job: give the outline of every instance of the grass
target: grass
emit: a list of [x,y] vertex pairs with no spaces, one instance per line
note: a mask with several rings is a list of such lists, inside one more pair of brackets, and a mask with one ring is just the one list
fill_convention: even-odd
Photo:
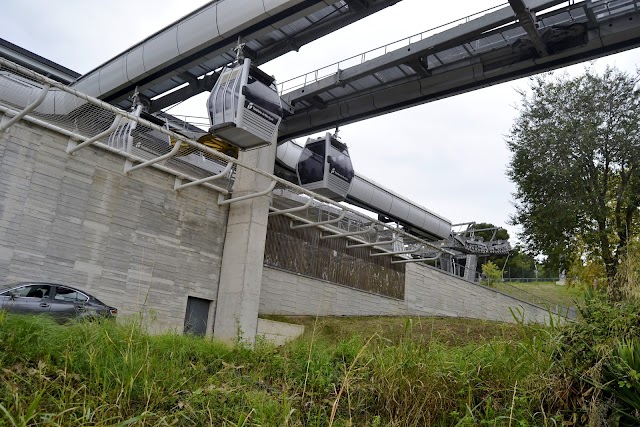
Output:
[[252,349],[240,346],[232,348],[216,342],[185,336],[172,335],[148,336],[138,324],[82,323],[59,325],[45,318],[0,314],[0,426],[44,425],[49,426],[202,426],[464,426],[553,425],[561,419],[559,402],[562,388],[550,373],[555,362],[551,352],[553,335],[549,329],[455,319],[401,319],[397,318],[296,320],[306,324],[309,334],[279,349],[260,342]]
[[549,302],[567,307],[576,306],[576,303],[580,304],[584,298],[584,290],[580,288],[557,285],[553,282],[511,282],[505,283],[501,282],[497,282],[495,288],[508,294],[514,293],[510,287],[514,287],[536,297],[539,297]]
[[459,346],[474,343],[479,344],[488,340],[499,338],[510,340],[515,340],[522,337],[522,329],[520,325],[473,319],[453,318],[417,317],[411,318],[366,316],[368,317],[324,317],[316,319],[312,317],[278,316],[272,316],[271,319],[290,323],[301,324],[305,326],[305,335],[309,340],[312,334],[324,340],[337,342],[343,340],[348,340],[354,336],[367,337],[374,333],[381,339],[396,344],[408,337],[414,341],[426,344],[433,342],[449,346]]

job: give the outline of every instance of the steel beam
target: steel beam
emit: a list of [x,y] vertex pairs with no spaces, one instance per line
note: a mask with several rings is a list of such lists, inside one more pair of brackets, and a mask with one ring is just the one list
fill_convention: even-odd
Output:
[[[295,106],[295,102],[306,100],[312,97],[346,84],[352,81],[401,64],[406,64],[424,56],[457,46],[483,33],[514,21],[515,15],[511,7],[507,6],[463,24],[454,27],[414,43],[405,48],[399,49],[347,69],[284,95],[285,100]],[[565,0],[532,0],[529,6],[530,10],[545,9],[567,1]]]
[[[342,15],[338,14],[328,17],[325,22],[320,21],[296,34],[289,36],[286,40],[277,42],[255,53],[255,65],[261,65],[292,51],[297,51],[302,47],[322,37],[394,4],[402,0],[378,0],[374,2],[367,2],[363,8],[354,7],[350,12]],[[137,85],[141,91],[151,88],[158,83],[169,78],[176,73],[176,70],[192,68],[205,61],[204,56],[208,57],[225,54],[229,44],[235,42],[237,35],[235,35],[223,41],[182,58],[174,64],[167,65],[160,70],[136,82],[132,83],[113,94],[105,94],[104,99],[110,102],[127,102],[126,98]],[[161,97],[153,102],[149,112],[155,112],[189,98],[205,91],[211,90],[213,84],[192,84]],[[336,3],[338,0],[327,0],[323,2],[319,0],[305,0],[304,4],[313,9],[319,5]],[[259,32],[260,27],[264,23],[258,23],[242,31],[238,35],[246,37],[253,32]],[[292,19],[286,17],[286,12],[281,12],[283,19]],[[301,1],[300,6],[292,9],[296,10],[304,6]],[[294,16],[298,16],[301,12],[297,12]]]
[[147,111],[150,113],[156,112],[182,101],[205,91],[211,91],[218,78],[220,73],[216,72],[199,79],[191,79],[189,85],[156,99],[152,100]]
[[[544,57],[533,57],[531,53],[514,51],[509,44],[500,49],[487,51],[475,56],[432,68],[430,76],[422,77],[414,75],[385,83],[373,88],[351,93],[344,97],[328,101],[326,108],[321,110],[310,107],[297,107],[295,114],[284,119],[279,130],[279,141],[283,141],[351,123],[380,115],[519,78],[594,59],[640,46],[640,14],[632,11],[617,16],[601,18],[602,23],[595,28],[587,30],[566,46],[555,46],[552,53]],[[362,71],[361,66],[356,66],[341,72],[343,79]],[[325,79],[320,81],[325,89],[333,87],[329,80]],[[296,99],[295,91],[287,95],[291,101]],[[583,24],[587,29],[591,26],[585,16]],[[572,7],[582,9],[581,4]]]
[[529,36],[536,50],[540,56],[548,56],[548,51],[546,45],[541,36],[537,28],[536,22],[535,13],[530,11],[530,10],[524,2],[524,0],[509,0],[509,3],[515,13],[518,20]]

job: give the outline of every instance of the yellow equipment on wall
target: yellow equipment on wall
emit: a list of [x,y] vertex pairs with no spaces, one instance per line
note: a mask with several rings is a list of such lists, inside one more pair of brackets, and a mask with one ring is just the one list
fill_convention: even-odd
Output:
[[[239,149],[220,138],[210,134],[206,134],[197,139],[198,142],[212,149],[220,152],[226,155],[237,159],[239,150]],[[184,143],[178,151],[177,156],[184,156],[200,151],[193,147]],[[212,159],[213,156],[209,156],[206,152],[202,154],[207,158]],[[175,138],[171,138],[171,144],[174,146],[176,142]]]

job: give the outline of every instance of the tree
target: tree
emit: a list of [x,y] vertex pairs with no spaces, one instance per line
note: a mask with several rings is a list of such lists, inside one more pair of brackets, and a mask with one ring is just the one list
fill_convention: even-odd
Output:
[[605,266],[610,296],[615,299],[620,298],[619,287],[615,281],[618,262],[623,255],[629,238],[638,232],[638,209],[640,203],[640,93],[637,86],[638,78],[609,67],[601,76],[589,69],[579,77],[571,79],[566,76],[557,78],[539,77],[532,79],[530,95],[523,92],[519,114],[507,138],[507,143],[512,155],[507,175],[518,186],[515,195],[516,214],[512,216],[511,223],[522,227],[521,238],[530,252],[546,255],[558,265],[567,268],[571,261],[587,253],[601,258]]
[[535,258],[524,252],[520,245],[516,244],[516,246],[512,249],[506,262],[505,271],[509,278],[515,277],[518,278],[534,278],[537,265]]
[[[477,237],[483,237],[484,241],[497,240],[509,240],[510,237],[508,232],[505,228],[498,227],[490,223],[476,223],[470,228],[474,230],[474,235]],[[495,231],[495,237],[493,236]]]

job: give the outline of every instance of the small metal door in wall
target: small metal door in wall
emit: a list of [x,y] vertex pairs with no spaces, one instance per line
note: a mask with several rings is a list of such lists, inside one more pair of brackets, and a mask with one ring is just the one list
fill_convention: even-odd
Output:
[[184,334],[192,334],[201,336],[205,336],[208,320],[208,316],[210,304],[211,301],[194,297],[188,297],[184,328]]

